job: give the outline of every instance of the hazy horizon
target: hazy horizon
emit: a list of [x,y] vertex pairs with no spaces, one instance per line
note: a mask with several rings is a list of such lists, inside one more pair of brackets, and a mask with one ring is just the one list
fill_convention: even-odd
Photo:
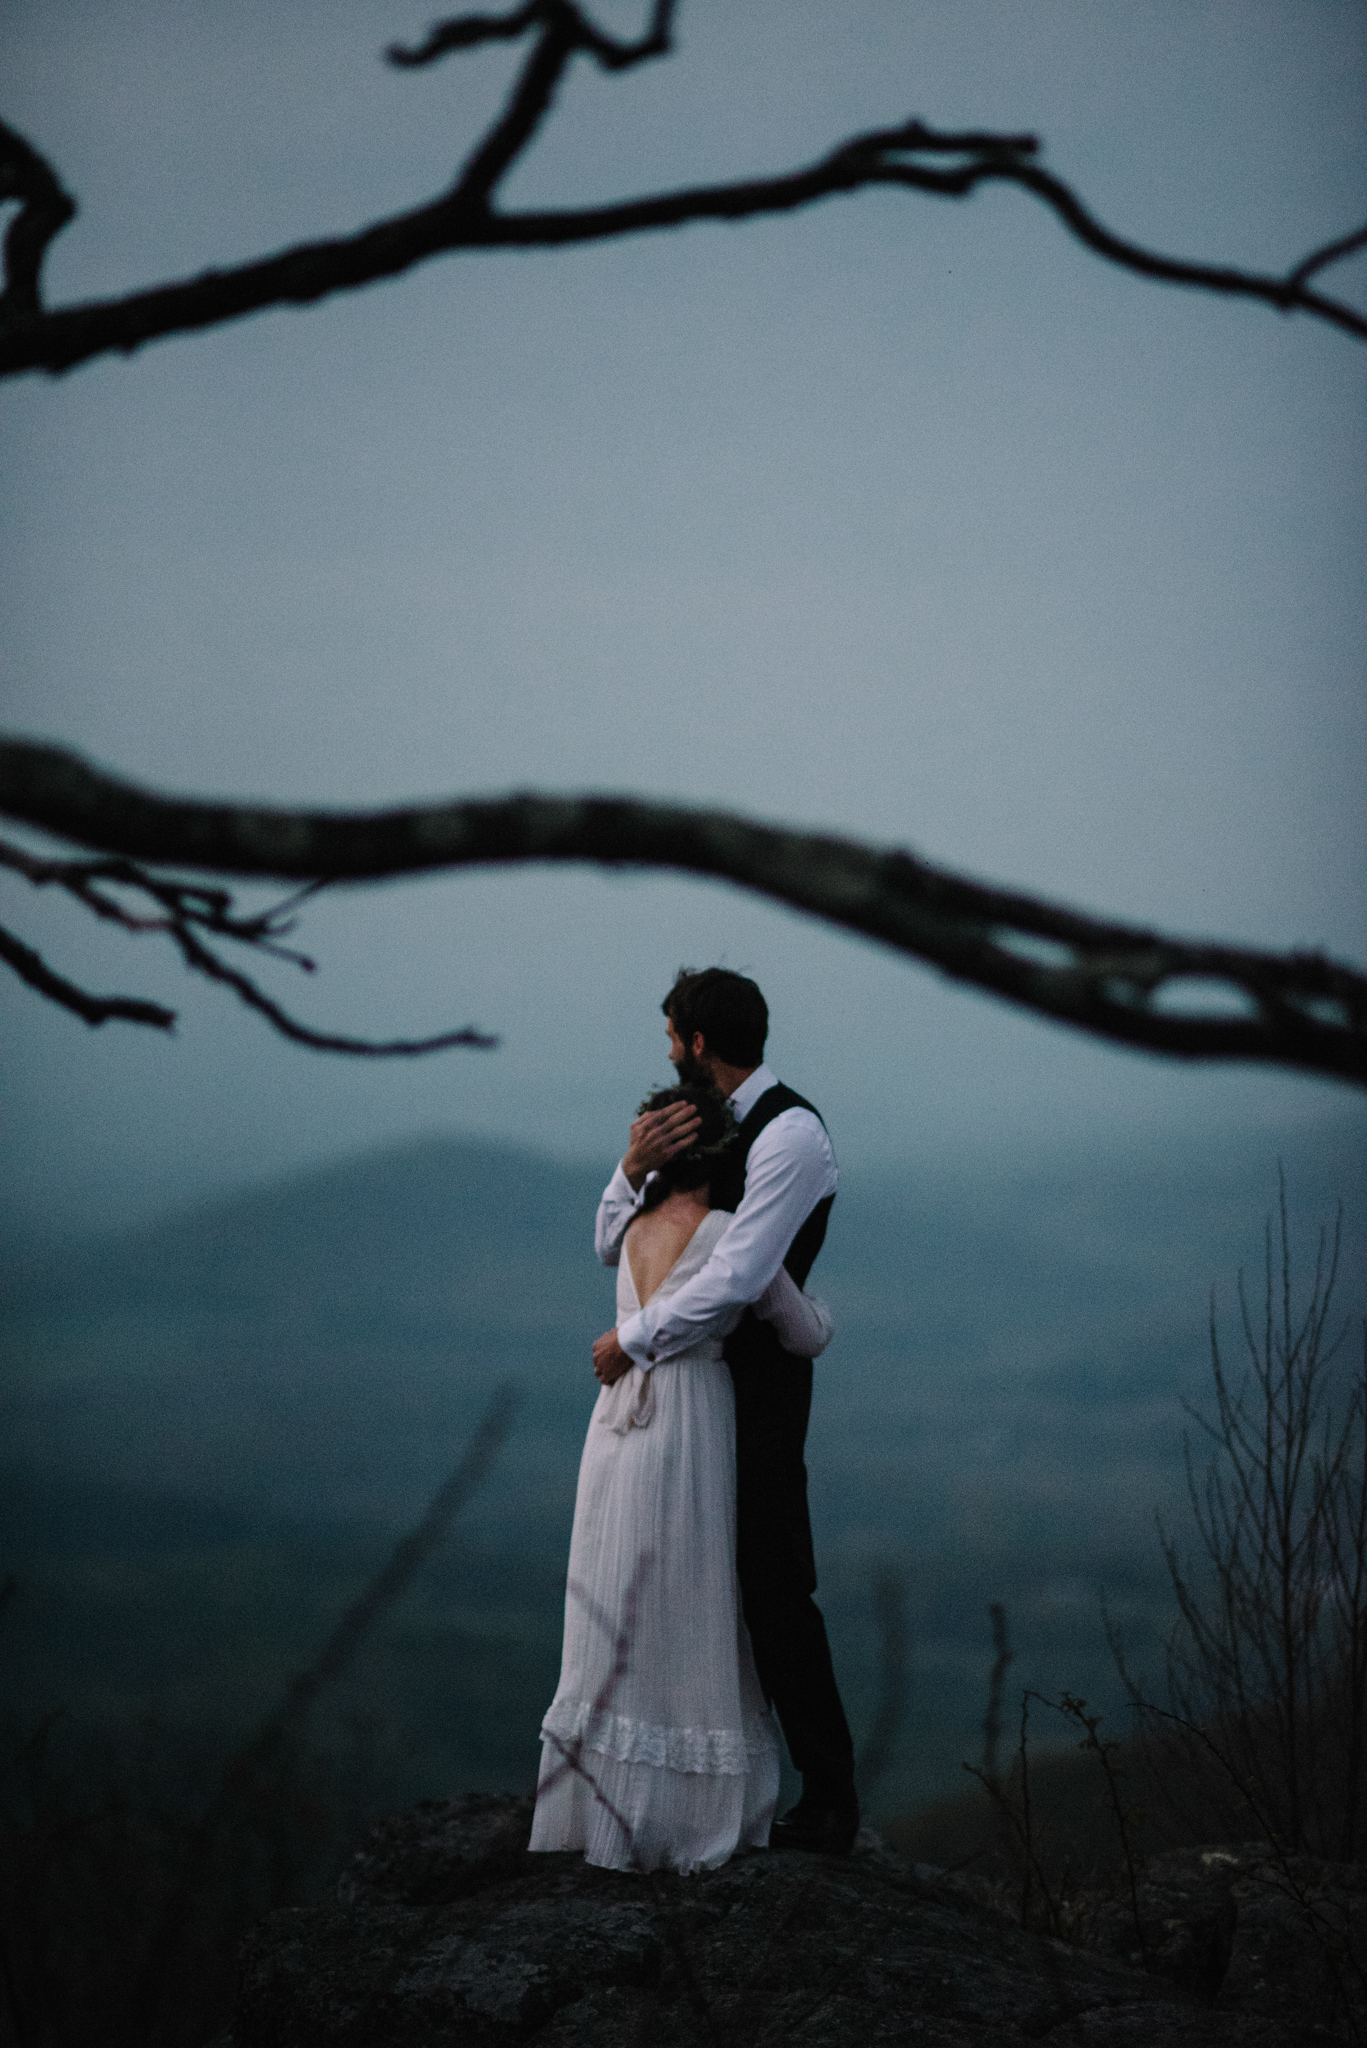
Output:
[[[449,1473],[497,1382],[514,1379],[524,1396],[505,1456],[383,1630],[338,1700],[418,1739],[407,1796],[525,1778],[557,1663],[566,1549],[580,1448],[595,1394],[589,1344],[612,1314],[613,1281],[592,1256],[591,1227],[600,1174],[500,1147],[432,1140],[364,1155],[8,1271],[0,1295],[5,1420],[0,1546],[20,1589],[8,1622],[13,1685],[33,1713],[67,1702],[80,1722],[132,1723],[149,1712],[173,1730],[258,1717]],[[1183,1398],[1208,1403],[1210,1287],[1233,1364],[1240,1350],[1236,1274],[1261,1297],[1264,1217],[1277,1200],[1276,1166],[1247,1140],[1206,1147],[1199,1139],[1119,1162],[1019,1160],[996,1175],[910,1169],[853,1177],[838,1199],[814,1282],[835,1313],[837,1337],[819,1365],[807,1456],[824,1606],[855,1725],[868,1728],[878,1678],[870,1584],[891,1568],[905,1584],[912,1645],[911,1720],[892,1790],[904,1803],[952,1788],[976,1742],[989,1658],[986,1603],[1007,1601],[1020,1683],[1084,1693],[1113,1720],[1123,1705],[1096,1608],[1101,1585],[1135,1659],[1156,1658],[1171,1613],[1152,1514],[1190,1535],[1182,1464]],[[1287,1152],[1295,1299],[1304,1303],[1319,1227],[1348,1202],[1338,1305],[1352,1319],[1367,1301],[1367,1150],[1360,1117],[1341,1139]]]
[[[995,1196],[1016,1183],[1048,1183],[1082,1176],[1154,1178],[1196,1156],[1261,1157],[1266,1177],[1250,1194],[1250,1215],[1274,1202],[1278,1163],[1291,1152],[1321,1201],[1332,1201],[1338,1161],[1338,1192],[1351,1202],[1354,1164],[1367,1149],[1367,1107],[1350,1096],[1311,1115],[1179,1131],[1161,1128],[1096,1135],[1082,1148],[1068,1131],[1000,1142],[981,1132],[962,1144],[942,1143],[911,1157],[859,1152],[853,1164],[841,1156],[842,1186],[847,1192],[901,1181],[924,1186],[978,1187]],[[227,1179],[220,1164],[208,1173],[186,1173],[182,1186],[146,1185],[139,1192],[88,1186],[51,1205],[19,1205],[0,1181],[0,1253],[38,1254],[152,1231],[271,1193],[300,1189],[373,1162],[396,1160],[429,1148],[476,1148],[525,1161],[530,1171],[543,1163],[609,1178],[622,1149],[624,1130],[598,1148],[561,1148],[493,1130],[425,1123],[278,1161],[266,1160]]]

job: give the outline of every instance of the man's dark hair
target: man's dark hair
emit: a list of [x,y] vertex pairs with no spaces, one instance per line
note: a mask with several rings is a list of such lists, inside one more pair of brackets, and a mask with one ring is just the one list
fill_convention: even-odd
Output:
[[764,997],[755,982],[724,968],[712,967],[699,971],[682,967],[661,1008],[686,1046],[690,1046],[695,1033],[702,1033],[707,1052],[729,1065],[754,1068],[762,1061],[768,1026],[768,1012]]

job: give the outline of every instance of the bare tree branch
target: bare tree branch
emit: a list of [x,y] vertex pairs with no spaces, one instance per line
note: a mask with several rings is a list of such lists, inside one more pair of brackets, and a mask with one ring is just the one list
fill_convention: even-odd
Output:
[[22,980],[48,999],[78,1015],[88,1024],[97,1026],[113,1018],[168,1030],[175,1028],[176,1013],[153,1003],[134,998],[93,996],[49,969],[39,954],[0,926],[0,956]]
[[577,46],[572,20],[551,19],[536,43],[504,113],[472,155],[457,183],[452,203],[486,210],[496,186],[518,156],[524,153],[550,109],[556,90]]
[[501,17],[466,15],[433,24],[423,43],[415,47],[392,44],[385,53],[392,64],[410,69],[426,66],[457,49],[466,49],[491,40],[517,40],[539,20],[571,49],[578,48],[593,56],[604,70],[619,71],[669,52],[675,0],[654,0],[649,29],[635,42],[607,35],[569,0],[532,0],[510,15]]
[[[104,773],[64,750],[22,741],[0,742],[0,814],[110,855],[219,873],[309,882],[356,882],[445,869],[549,861],[670,869],[722,879],[881,942],[1040,1014],[1103,1038],[1178,1057],[1260,1060],[1367,1084],[1367,976],[1314,951],[1279,954],[1188,940],[1098,918],[936,868],[905,851],[761,824],[735,814],[603,795],[548,797],[525,793],[371,812],[289,810],[162,797]],[[1199,997],[1211,985],[1234,1014],[1210,1014]]]
[[[498,1040],[467,1028],[420,1040],[373,1041],[317,1032],[293,1019],[249,977],[220,958],[199,936],[206,931],[313,972],[315,962],[280,942],[294,929],[293,909],[319,886],[315,882],[269,910],[249,916],[235,913],[230,891],[152,875],[129,859],[55,860],[38,858],[10,842],[0,841],[0,866],[20,874],[36,887],[55,886],[101,918],[135,934],[158,932],[169,936],[187,967],[232,990],[285,1037],[312,1049],[375,1057],[417,1055],[457,1046],[490,1049]],[[173,1030],[177,1013],[156,1004],[130,998],[93,996],[51,971],[34,951],[0,927],[0,957],[32,987],[94,1026],[113,1018]],[[113,889],[148,898],[160,908],[158,916],[132,910]]]
[[251,1744],[230,1763],[225,1778],[235,1767],[260,1765],[280,1750],[287,1736],[301,1724],[319,1693],[337,1679],[351,1663],[364,1640],[411,1583],[418,1570],[446,1536],[453,1520],[489,1474],[510,1434],[523,1395],[514,1381],[504,1381],[497,1385],[462,1456],[415,1527],[396,1544],[383,1569],[343,1613],[307,1668],[294,1677],[274,1712],[263,1722]]
[[1290,273],[1289,281],[1297,285],[1304,283],[1310,276],[1367,246],[1367,224],[1354,232],[1332,241],[1310,255]]
[[43,312],[37,278],[46,246],[75,209],[42,157],[10,129],[0,130],[0,195],[24,202],[6,245],[6,290],[0,301],[0,376],[39,368],[56,374],[108,351],[130,352],[154,339],[240,318],[270,305],[306,303],[397,274],[436,255],[464,249],[559,247],[663,229],[701,220],[734,220],[793,210],[871,186],[899,186],[946,198],[966,198],[983,183],[1010,182],[1040,198],[1078,239],[1104,259],[1148,277],[1309,314],[1367,340],[1367,314],[1310,288],[1310,276],[1362,245],[1367,228],[1326,244],[1282,275],[1265,274],[1164,256],[1109,231],[1064,182],[1038,165],[1035,137],[967,131],[943,134],[916,120],[849,139],[806,168],[774,177],[692,187],[596,207],[502,214],[490,205],[495,186],[529,146],[574,55],[585,54],[609,71],[623,70],[670,50],[673,0],[656,0],[647,34],[634,44],[606,36],[569,0],[531,0],[507,16],[464,15],[436,25],[421,46],[390,50],[391,62],[415,70],[451,52],[531,34],[533,44],[505,107],[470,157],[454,186],[422,207],[378,221],[348,236],[297,245],[263,259],[125,296]]
[[570,0],[534,0],[508,17],[460,17],[433,25],[424,43],[413,50],[393,44],[386,53],[391,63],[402,68],[423,67],[455,49],[465,49],[487,41],[518,39],[539,20],[543,27],[503,114],[471,157],[456,186],[455,197],[484,207],[510,165],[524,152],[550,109],[560,81],[576,50],[593,56],[604,70],[619,71],[668,52],[674,0],[656,0],[650,30],[634,43],[603,34]]
[[432,24],[424,41],[415,47],[392,43],[385,52],[389,62],[399,68],[420,68],[431,64],[453,51],[470,49],[489,42],[520,40],[538,17],[537,0],[531,1],[507,16],[468,15]]
[[48,245],[74,215],[77,208],[44,159],[18,133],[0,121],[0,202],[19,202],[20,209],[6,233],[3,249],[3,289],[0,293],[0,333],[13,322],[40,314],[40,272]]

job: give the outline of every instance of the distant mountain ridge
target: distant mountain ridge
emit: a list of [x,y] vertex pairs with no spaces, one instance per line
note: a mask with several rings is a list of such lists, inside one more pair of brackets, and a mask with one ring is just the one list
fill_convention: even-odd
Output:
[[[573,1443],[594,1397],[587,1347],[614,1318],[614,1279],[592,1257],[592,1217],[605,1172],[470,1140],[436,1138],[335,1163],[112,1237],[27,1260],[0,1288],[7,1457],[134,1484],[154,1481],[285,1514],[358,1513],[402,1520],[422,1501],[497,1379],[517,1378],[530,1397],[521,1432],[530,1462],[560,1469],[559,1501],[572,1481]],[[974,1429],[987,1396],[1002,1422],[1024,1390],[1033,1408],[1131,1402],[1202,1382],[1206,1293],[1259,1256],[1262,1218],[1276,1194],[1275,1165],[1246,1143],[1219,1156],[1195,1146],[1133,1161],[1088,1161],[984,1182],[892,1173],[846,1177],[813,1284],[835,1307],[839,1335],[820,1371],[813,1459],[871,1428],[879,1448],[945,1415],[974,1386]],[[1359,1218],[1345,1250],[1344,1289],[1361,1276],[1367,1117],[1313,1135],[1287,1169],[1298,1237],[1325,1214],[1335,1182]],[[367,1482],[353,1483],[362,1446]]]
[[[455,1460],[495,1382],[517,1380],[524,1407],[497,1472],[463,1517],[453,1565],[431,1569],[385,1654],[411,1693],[434,1699],[457,1612],[524,1700],[507,1714],[525,1747],[538,1689],[554,1666],[559,1592],[580,1442],[594,1395],[588,1345],[613,1319],[613,1279],[592,1258],[591,1221],[607,1166],[571,1166],[476,1141],[439,1138],[337,1163],[92,1243],[28,1257],[0,1288],[1,1557],[59,1605],[75,1670],[98,1665],[109,1630],[148,1629],[147,1669],[169,1686],[176,1656],[213,1659],[215,1633],[284,1662],[423,1505]],[[1163,1597],[1150,1523],[1158,1499],[1180,1510],[1180,1394],[1203,1391],[1209,1284],[1232,1306],[1235,1269],[1256,1264],[1277,1167],[1254,1140],[1004,1170],[1001,1176],[847,1172],[813,1285],[833,1303],[839,1335],[819,1370],[809,1456],[826,1609],[860,1710],[875,1680],[869,1575],[891,1562],[906,1575],[915,1653],[915,1717],[924,1772],[955,1768],[965,1714],[980,1714],[987,1600],[1006,1598],[1031,1682],[1101,1687],[1094,1589],[1103,1580],[1142,1641],[1159,1625]],[[1367,1119],[1350,1113],[1285,1150],[1298,1243],[1342,1191],[1351,1212],[1341,1305],[1367,1304],[1362,1255]],[[138,1660],[124,1645],[117,1697],[136,1697]],[[488,1725],[471,1708],[458,1714],[467,1748]],[[44,1650],[47,1690],[60,1683],[61,1657]]]

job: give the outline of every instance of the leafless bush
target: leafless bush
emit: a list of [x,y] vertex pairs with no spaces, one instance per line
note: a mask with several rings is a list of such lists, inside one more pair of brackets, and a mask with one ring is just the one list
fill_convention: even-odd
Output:
[[1022,1927],[1040,1926],[1056,1936],[1064,1931],[1063,1904],[1068,1893],[1095,1874],[1087,1843],[1080,1859],[1074,1842],[1059,1843],[1058,1811],[1054,1800],[1041,1807],[1033,1779],[1028,1737],[1032,1703],[1057,1716],[1082,1735],[1077,1747],[1096,1759],[1108,1814],[1115,1828],[1140,1954],[1145,1953],[1146,1941],[1140,1917],[1134,1827],[1141,1810],[1126,1795],[1127,1764],[1121,1761],[1122,1743],[1099,1735],[1102,1716],[1087,1711],[1087,1701],[1066,1691],[1055,1701],[1029,1688],[1022,1690],[1017,1751],[1010,1771],[1003,1776],[997,1763],[1002,1691],[1006,1670],[1013,1656],[1007,1643],[1004,1609],[998,1604],[990,1608],[996,1649],[984,1726],[984,1765],[963,1765],[988,1793],[998,1830],[997,1882],[1012,1902]]
[[1349,1325],[1330,1326],[1342,1237],[1342,1213],[1320,1233],[1308,1301],[1297,1309],[1284,1180],[1279,1176],[1278,1231],[1266,1220],[1263,1302],[1256,1322],[1240,1274],[1239,1301],[1247,1364],[1236,1384],[1222,1351],[1212,1294],[1210,1333],[1214,1412],[1187,1409],[1211,1449],[1204,1471],[1198,1471],[1190,1438],[1186,1446],[1188,1491],[1197,1538],[1197,1566],[1189,1567],[1175,1537],[1160,1525],[1160,1539],[1180,1617],[1167,1646],[1168,1710],[1159,1714],[1127,1671],[1113,1631],[1111,1644],[1164,1775],[1201,1788],[1213,1837],[1247,1837],[1251,1826],[1279,1849],[1352,1862],[1367,1852],[1364,1774],[1367,1757],[1367,1324],[1361,1368],[1351,1375],[1334,1366]]

